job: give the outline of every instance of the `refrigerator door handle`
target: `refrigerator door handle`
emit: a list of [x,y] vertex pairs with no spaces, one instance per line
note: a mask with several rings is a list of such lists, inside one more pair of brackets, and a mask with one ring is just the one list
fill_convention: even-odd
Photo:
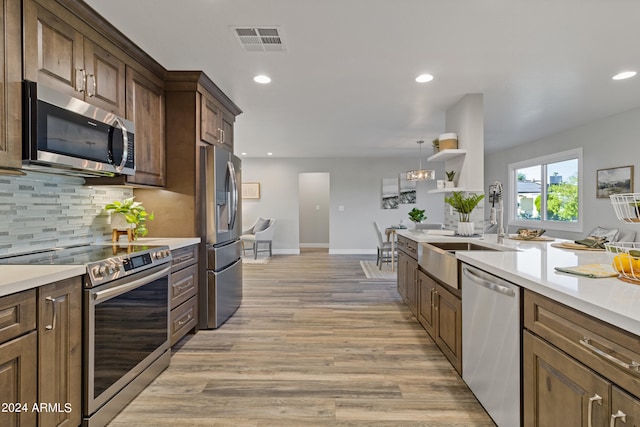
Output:
[[232,162],[228,160],[228,168],[227,172],[230,174],[230,182],[231,186],[230,193],[230,199],[231,207],[229,210],[229,229],[234,229],[236,220],[238,207],[238,187],[236,177],[235,168]]

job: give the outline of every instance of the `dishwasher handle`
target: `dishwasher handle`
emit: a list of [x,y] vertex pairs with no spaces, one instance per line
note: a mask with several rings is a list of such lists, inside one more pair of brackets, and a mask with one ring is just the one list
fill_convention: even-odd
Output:
[[508,287],[492,282],[481,277],[471,271],[467,268],[463,266],[463,274],[469,279],[473,282],[478,285],[507,296],[511,297],[515,297],[516,295],[515,291]]

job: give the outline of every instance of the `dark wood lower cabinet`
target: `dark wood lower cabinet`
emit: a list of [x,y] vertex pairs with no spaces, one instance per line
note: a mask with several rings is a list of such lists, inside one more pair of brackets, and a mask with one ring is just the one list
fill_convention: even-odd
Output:
[[197,327],[198,315],[198,253],[199,245],[195,245],[172,250],[172,267],[170,291],[170,328],[169,333],[171,347],[178,342],[190,331],[195,331]]
[[418,314],[418,320],[423,327],[431,337],[435,337],[435,323],[436,319],[435,312],[435,306],[434,302],[435,298],[436,282],[422,271],[418,271],[418,291],[419,295]]
[[611,400],[612,406],[610,427],[640,427],[640,400],[627,393],[615,386],[613,386]]
[[435,310],[435,329],[434,340],[445,356],[451,363],[458,373],[462,375],[462,308],[461,299],[457,297],[450,292],[443,286],[437,283],[436,287],[434,304]]
[[462,310],[461,299],[449,291],[445,287],[421,270],[417,272],[418,294],[418,312],[417,317],[419,322],[436,343],[442,352],[460,375],[462,371]]
[[48,405],[47,409],[38,413],[38,426],[74,427],[80,425],[82,414],[81,402],[82,358],[82,287],[80,277],[75,277],[38,288],[38,403]]
[[637,336],[525,289],[524,298],[523,364],[523,414],[525,426],[556,426],[615,427],[640,426],[640,373],[634,369],[632,361],[640,360],[640,343]]
[[413,315],[418,316],[418,263],[412,254],[405,253],[402,249],[402,246],[399,246],[397,265],[398,292],[403,298]]
[[36,426],[37,413],[31,410],[38,400],[37,395],[37,333],[34,331],[0,345],[0,405],[4,405],[0,409],[0,426],[7,427]]
[[524,425],[541,427],[604,426],[608,424],[610,402],[609,397],[610,383],[586,367],[527,331],[525,331],[523,338],[523,369],[524,383],[523,387],[524,409]]

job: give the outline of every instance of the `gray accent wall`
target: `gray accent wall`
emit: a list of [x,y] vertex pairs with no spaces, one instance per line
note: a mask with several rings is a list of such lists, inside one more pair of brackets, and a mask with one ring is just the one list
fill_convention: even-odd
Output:
[[[638,108],[598,120],[582,126],[513,148],[485,155],[485,182],[491,183],[497,180],[508,186],[508,164],[572,149],[583,146],[583,167],[584,227],[582,232],[548,231],[552,235],[573,240],[584,237],[590,230],[597,226],[640,232],[640,226],[618,222],[609,199],[596,198],[596,170],[634,164],[634,192],[640,192],[638,177],[640,173],[640,108]],[[508,190],[505,195],[505,219],[507,220],[508,205],[511,201]],[[488,209],[490,204],[485,204],[485,218],[489,216]],[[509,227],[509,232],[514,232],[516,227]]]
[[[273,246],[275,254],[299,254],[299,210],[298,179],[299,173],[314,172],[326,172],[330,174],[329,231],[329,252],[336,254],[376,254],[377,243],[372,222],[377,221],[382,227],[403,222],[409,225],[408,212],[414,207],[425,209],[429,222],[444,222],[443,194],[427,194],[428,189],[435,189],[435,181],[417,183],[417,205],[400,205],[399,209],[381,209],[381,182],[383,178],[397,177],[401,173],[418,167],[418,157],[406,158],[243,158],[243,182],[260,182],[261,196],[259,200],[243,199],[243,229],[250,227],[258,217],[277,219]],[[423,158],[423,167],[435,169],[437,179],[444,179],[444,163],[426,163]]]
[[132,189],[116,187],[94,187],[84,186],[84,178],[29,172],[25,177],[0,176],[0,255],[12,254],[56,247],[92,243],[99,241],[110,241],[111,231],[107,215],[103,210],[104,205],[114,200],[120,200],[132,196]]

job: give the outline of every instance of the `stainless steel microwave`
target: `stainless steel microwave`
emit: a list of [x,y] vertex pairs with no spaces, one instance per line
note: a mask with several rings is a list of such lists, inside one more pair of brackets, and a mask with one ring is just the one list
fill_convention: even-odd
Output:
[[23,143],[23,168],[58,173],[62,173],[81,176],[113,176],[118,174],[131,175],[135,173],[135,130],[132,122],[80,100],[29,81],[23,81],[23,112],[24,128]]

